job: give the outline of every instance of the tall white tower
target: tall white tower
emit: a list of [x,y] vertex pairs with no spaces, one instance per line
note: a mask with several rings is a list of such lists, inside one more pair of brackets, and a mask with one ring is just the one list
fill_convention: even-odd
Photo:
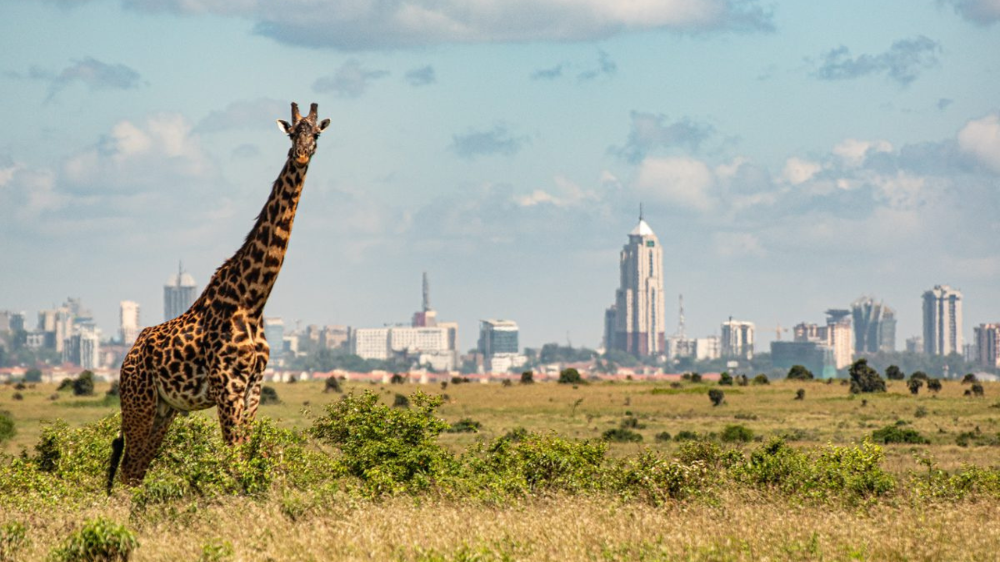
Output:
[[605,312],[605,349],[623,351],[638,356],[666,354],[662,257],[662,251],[658,238],[644,219],[640,205],[639,222],[629,235],[620,255],[620,286],[616,293],[615,304]]
[[140,331],[140,307],[138,303],[133,301],[120,301],[120,336],[124,345],[132,345],[135,341]]
[[963,349],[962,326],[962,293],[946,285],[938,285],[923,294],[923,336],[924,352],[929,355],[948,355],[952,353],[962,353]]
[[178,273],[169,277],[164,287],[164,321],[169,321],[185,313],[198,297],[197,287],[193,277],[184,271],[181,264],[179,264]]

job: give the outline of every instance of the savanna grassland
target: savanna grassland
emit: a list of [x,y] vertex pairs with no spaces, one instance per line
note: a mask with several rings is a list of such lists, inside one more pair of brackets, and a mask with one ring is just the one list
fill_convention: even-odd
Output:
[[[1000,384],[983,383],[985,397],[964,396],[970,386],[948,381],[938,393],[909,394],[905,381],[889,381],[887,393],[852,395],[840,383],[779,381],[766,385],[595,383],[575,386],[558,384],[344,385],[345,393],[325,392],[322,383],[275,384],[281,403],[262,406],[246,444],[236,448],[223,447],[213,410],[178,418],[143,486],[129,490],[117,483],[110,497],[103,491],[111,438],[117,433],[116,404],[99,383],[95,396],[79,398],[44,383],[20,390],[0,385],[0,411],[9,412],[17,433],[0,446],[0,560],[80,559],[83,545],[115,543],[139,560],[996,560],[1000,534],[995,518],[1000,509]],[[725,391],[724,404],[713,407],[707,392],[714,387]],[[397,393],[409,397],[409,408],[393,408]],[[904,440],[910,443],[872,443],[872,435]],[[627,442],[604,441],[605,434]]]

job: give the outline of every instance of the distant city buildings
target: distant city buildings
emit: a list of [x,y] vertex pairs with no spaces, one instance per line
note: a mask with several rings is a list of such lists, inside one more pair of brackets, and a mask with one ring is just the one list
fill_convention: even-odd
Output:
[[130,346],[135,342],[141,330],[140,323],[140,308],[139,304],[133,301],[121,301],[119,313],[119,334],[123,345]]
[[164,321],[168,321],[178,317],[187,311],[199,296],[194,278],[183,270],[182,264],[179,265],[177,274],[169,276],[164,288]]
[[905,344],[905,348],[906,352],[911,353],[923,353],[924,349],[923,338],[919,336],[915,336],[906,339]]
[[929,355],[948,355],[952,353],[962,353],[963,349],[962,328],[962,293],[946,285],[939,285],[923,293],[923,340],[924,352]]
[[979,366],[990,369],[995,369],[1000,368],[1000,323],[984,323],[974,328],[975,340],[975,361]]
[[524,355],[519,353],[519,328],[515,321],[490,319],[481,321],[478,348],[483,357],[485,371],[492,373],[502,373],[523,366],[527,359]]
[[620,254],[620,283],[616,293],[615,303],[605,311],[604,326],[604,349],[621,351],[641,357],[667,354],[665,330],[662,257],[662,250],[656,235],[644,219],[640,210],[639,222],[628,235],[628,240]]
[[284,332],[285,326],[284,322],[281,318],[273,317],[266,317],[263,319],[264,327],[264,334],[270,348],[269,365],[272,366],[283,364],[284,354]]
[[64,344],[62,355],[63,361],[77,365],[89,370],[97,369],[101,366],[100,355],[101,350],[99,329],[83,325],[75,327],[74,332],[71,337],[67,338]]
[[853,360],[855,335],[852,331],[851,311],[840,309],[831,309],[826,312],[827,316],[827,325],[821,326],[810,323],[800,323],[793,328],[793,343],[814,343],[829,350],[833,365],[835,369],[842,369],[850,365]]
[[16,332],[25,331],[25,318],[26,316],[24,312],[16,312],[5,310],[0,312],[0,333]]
[[868,297],[862,297],[851,304],[851,310],[854,326],[855,352],[860,353],[890,353],[896,350],[895,340],[896,324],[895,311],[882,303]]
[[832,347],[820,341],[772,341],[770,345],[772,363],[775,368],[786,371],[795,365],[801,365],[810,370],[817,378],[835,378],[837,368],[835,364],[834,351]]
[[731,318],[721,325],[720,348],[721,356],[727,358],[752,359],[754,352],[754,342],[755,326],[753,322],[734,320]]

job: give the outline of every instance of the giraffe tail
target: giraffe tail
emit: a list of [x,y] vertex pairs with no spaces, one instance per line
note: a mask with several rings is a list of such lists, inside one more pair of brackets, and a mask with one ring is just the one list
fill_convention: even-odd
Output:
[[110,495],[113,487],[114,480],[124,449],[125,442],[123,433],[120,431],[117,437],[112,442],[112,449],[110,461],[110,466],[108,471],[107,488],[108,495]]

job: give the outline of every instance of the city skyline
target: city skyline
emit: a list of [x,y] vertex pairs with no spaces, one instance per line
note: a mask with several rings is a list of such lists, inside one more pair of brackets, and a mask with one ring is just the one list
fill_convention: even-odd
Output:
[[116,334],[119,301],[139,302],[145,323],[158,323],[164,281],[179,261],[201,284],[241,244],[288,150],[274,124],[291,102],[318,103],[334,122],[319,142],[287,258],[265,315],[296,321],[364,326],[406,322],[418,300],[415,278],[427,270],[435,279],[435,310],[462,327],[462,348],[474,347],[473,329],[481,318],[516,318],[525,347],[555,342],[598,347],[602,336],[602,314],[618,283],[617,257],[640,202],[663,247],[665,324],[677,325],[676,295],[684,294],[687,332],[693,337],[712,335],[729,316],[755,322],[757,351],[766,350],[776,326],[821,321],[823,309],[846,309],[861,294],[875,294],[896,312],[896,345],[922,333],[920,295],[944,282],[964,293],[963,340],[972,341],[971,327],[1000,320],[1000,257],[993,244],[1000,221],[1000,56],[999,16],[993,3],[951,0],[825,1],[693,0],[685,12],[671,2],[647,4],[639,14],[624,4],[541,0],[541,8],[514,3],[494,13],[414,0],[445,25],[411,25],[391,5],[353,21],[336,1],[321,10],[294,0],[280,13],[228,0],[200,2],[49,1],[0,4],[0,29],[9,45],[0,56],[0,84],[17,106],[0,135],[0,234],[6,267],[0,269],[0,308],[43,311],[73,294],[88,303],[105,335]]

